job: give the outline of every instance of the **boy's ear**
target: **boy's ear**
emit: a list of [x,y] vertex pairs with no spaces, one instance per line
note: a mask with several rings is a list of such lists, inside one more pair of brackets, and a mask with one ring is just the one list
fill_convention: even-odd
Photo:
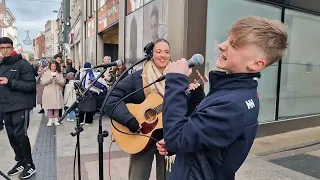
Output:
[[252,71],[258,72],[265,68],[267,63],[266,64],[266,60],[262,59],[257,59],[257,60],[252,63],[252,64],[247,67]]

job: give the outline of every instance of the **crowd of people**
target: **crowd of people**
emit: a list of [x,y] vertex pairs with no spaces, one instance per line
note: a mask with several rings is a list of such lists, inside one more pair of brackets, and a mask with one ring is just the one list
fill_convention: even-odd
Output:
[[[63,109],[65,112],[76,100],[76,91],[74,85],[76,81],[81,81],[84,88],[88,88],[90,84],[98,75],[103,69],[91,70],[91,62],[85,62],[82,68],[78,71],[73,67],[73,63],[71,59],[67,59],[65,65],[62,62],[62,56],[58,54],[55,55],[53,60],[49,60],[43,59],[38,63],[34,67],[37,72],[36,83],[37,81],[37,104],[41,105],[41,110],[37,113],[42,114],[46,112],[49,119],[47,126],[53,126],[51,125],[59,126],[58,118],[62,116]],[[88,125],[92,124],[94,114],[99,111],[105,96],[109,88],[119,75],[119,72],[124,70],[120,67],[116,67],[118,69],[108,68],[102,76],[89,91],[90,95],[78,104],[79,115],[79,119],[82,124]],[[67,117],[67,121],[75,121],[75,111],[71,111]],[[111,62],[111,56],[105,56],[102,63],[106,64]]]

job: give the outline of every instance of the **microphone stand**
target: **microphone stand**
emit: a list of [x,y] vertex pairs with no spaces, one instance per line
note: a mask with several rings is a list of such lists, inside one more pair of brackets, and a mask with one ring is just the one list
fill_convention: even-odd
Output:
[[[76,96],[76,101],[69,107],[61,117],[59,120],[59,122],[60,124],[71,111],[72,111],[75,110],[75,120],[76,118],[76,123],[75,132],[70,132],[71,136],[77,136],[76,148],[77,154],[75,151],[75,156],[77,156],[78,166],[78,179],[81,180],[81,168],[80,145],[80,133],[84,130],[79,120],[79,110],[76,110],[75,109],[78,107],[79,102],[83,101],[86,98],[91,95],[90,94],[89,91],[94,84],[98,81],[106,71],[106,69],[104,69],[103,72],[98,75],[98,76],[91,84],[82,94],[82,92],[76,93],[77,97]],[[77,91],[81,91],[81,82],[80,87],[76,87],[74,88],[79,90]],[[108,135],[108,133],[106,130],[105,132],[105,137],[109,136]],[[86,78],[86,74],[85,76],[82,78]],[[75,165],[75,159],[74,161],[74,167]],[[75,176],[75,170],[74,173],[74,178]]]
[[102,130],[102,120],[104,108],[108,99],[109,98],[111,93],[115,87],[125,74],[135,66],[147,60],[152,58],[152,55],[145,55],[145,57],[141,60],[136,62],[122,73],[114,83],[109,91],[106,96],[104,100],[100,110],[99,123],[98,136],[97,134],[99,153],[99,180],[104,180],[103,167],[103,147],[104,137],[106,137],[108,136],[108,132]]
[[12,180],[7,176],[0,170],[0,175],[6,179],[7,180]]

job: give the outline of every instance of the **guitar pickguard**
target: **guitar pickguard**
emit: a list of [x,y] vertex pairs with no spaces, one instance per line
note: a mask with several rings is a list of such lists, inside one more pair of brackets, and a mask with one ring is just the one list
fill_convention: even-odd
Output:
[[148,134],[148,133],[152,132],[158,123],[158,117],[156,120],[151,123],[143,122],[141,125],[142,127],[140,131],[144,134]]

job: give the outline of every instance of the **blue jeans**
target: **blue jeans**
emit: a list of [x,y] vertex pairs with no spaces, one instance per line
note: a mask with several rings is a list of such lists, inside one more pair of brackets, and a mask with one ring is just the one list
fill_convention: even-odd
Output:
[[68,118],[71,120],[74,120],[75,118],[75,112],[73,111],[72,110],[69,114]]

